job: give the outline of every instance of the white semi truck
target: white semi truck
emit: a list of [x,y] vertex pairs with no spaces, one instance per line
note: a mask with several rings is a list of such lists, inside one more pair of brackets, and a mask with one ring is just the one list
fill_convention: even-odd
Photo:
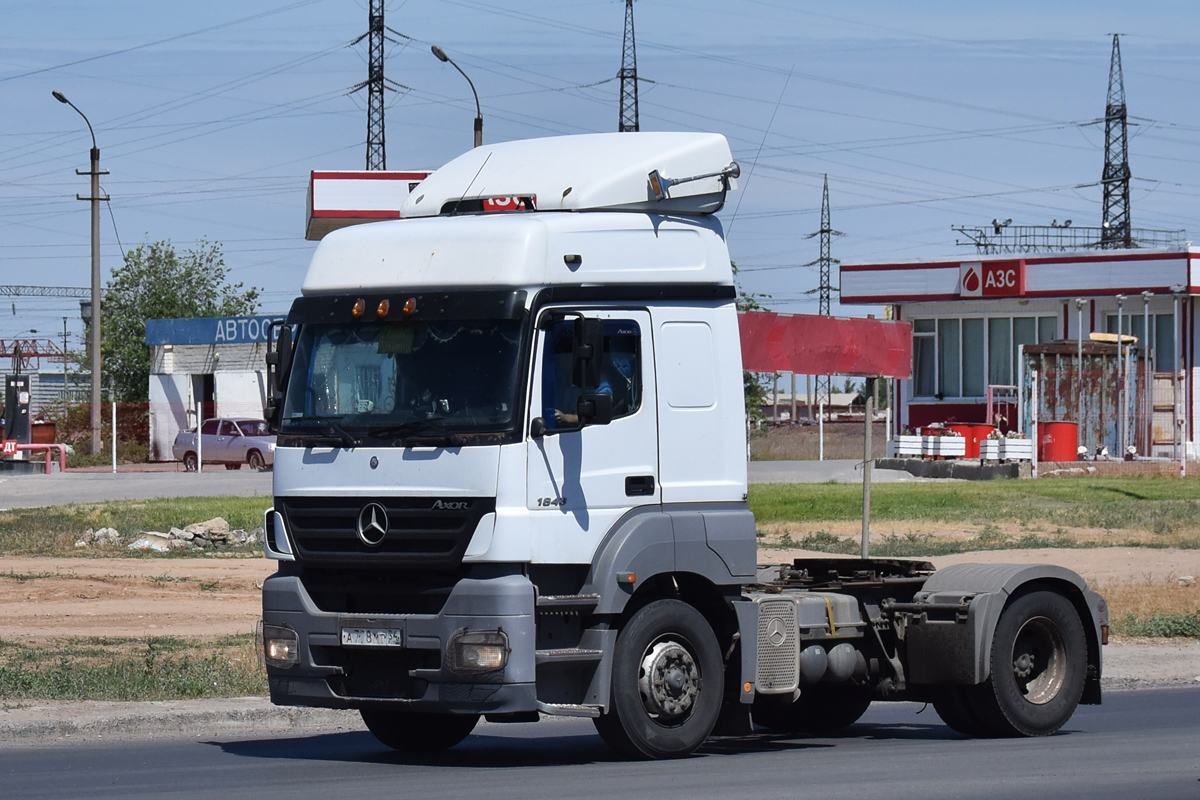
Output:
[[929,700],[948,725],[971,736],[1042,735],[1055,732],[1082,703],[1100,703],[1101,645],[1108,634],[1106,604],[1076,573],[1055,566],[961,565],[937,571],[922,561],[822,558],[759,566],[755,522],[748,506],[742,367],[731,265],[718,211],[740,172],[723,137],[709,134],[625,133],[550,138],[480,147],[449,163],[416,187],[396,220],[332,232],[321,243],[269,358],[274,392],[268,414],[277,433],[273,508],[266,513],[266,553],[279,567],[263,586],[263,638],[271,698],[276,704],[359,709],[368,728],[387,746],[418,752],[452,747],[480,720],[527,723],[547,714],[591,717],[606,743],[630,757],[671,758],[691,753],[715,730],[749,731],[751,722],[784,731],[831,733],[854,723],[874,700]]

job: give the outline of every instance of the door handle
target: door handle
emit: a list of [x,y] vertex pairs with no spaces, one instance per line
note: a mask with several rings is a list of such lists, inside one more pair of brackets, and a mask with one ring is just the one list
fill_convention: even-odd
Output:
[[628,476],[625,480],[625,492],[627,496],[644,496],[654,494],[655,488],[655,482],[653,474],[643,476]]

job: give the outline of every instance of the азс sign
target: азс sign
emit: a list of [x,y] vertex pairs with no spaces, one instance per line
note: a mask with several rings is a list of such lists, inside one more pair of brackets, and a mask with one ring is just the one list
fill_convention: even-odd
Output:
[[1024,296],[1025,290],[1025,260],[1012,260],[977,262],[964,262],[960,264],[959,289],[960,297],[968,298]]

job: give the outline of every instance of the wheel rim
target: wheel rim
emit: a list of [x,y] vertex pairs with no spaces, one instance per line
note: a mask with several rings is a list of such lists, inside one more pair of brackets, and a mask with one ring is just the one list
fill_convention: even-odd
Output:
[[259,469],[262,467],[263,459],[258,453],[252,453],[249,458],[249,466],[253,469]]
[[699,667],[687,645],[668,637],[657,640],[647,647],[639,666],[639,692],[643,706],[650,717],[660,724],[670,726],[682,724],[692,714],[701,690],[701,677]]
[[1057,626],[1048,618],[1039,616],[1030,619],[1023,624],[1018,632],[1013,645],[1012,662],[1013,675],[1019,690],[1028,702],[1039,705],[1052,701],[1060,692],[1066,679],[1067,665],[1065,642]]

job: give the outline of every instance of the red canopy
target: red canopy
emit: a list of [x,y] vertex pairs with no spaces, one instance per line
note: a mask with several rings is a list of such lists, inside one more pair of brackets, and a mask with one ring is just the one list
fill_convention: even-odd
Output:
[[791,372],[803,374],[909,378],[912,370],[912,328],[908,322],[858,318],[841,318],[810,315],[787,315],[753,311],[739,313],[743,367],[753,372]]

